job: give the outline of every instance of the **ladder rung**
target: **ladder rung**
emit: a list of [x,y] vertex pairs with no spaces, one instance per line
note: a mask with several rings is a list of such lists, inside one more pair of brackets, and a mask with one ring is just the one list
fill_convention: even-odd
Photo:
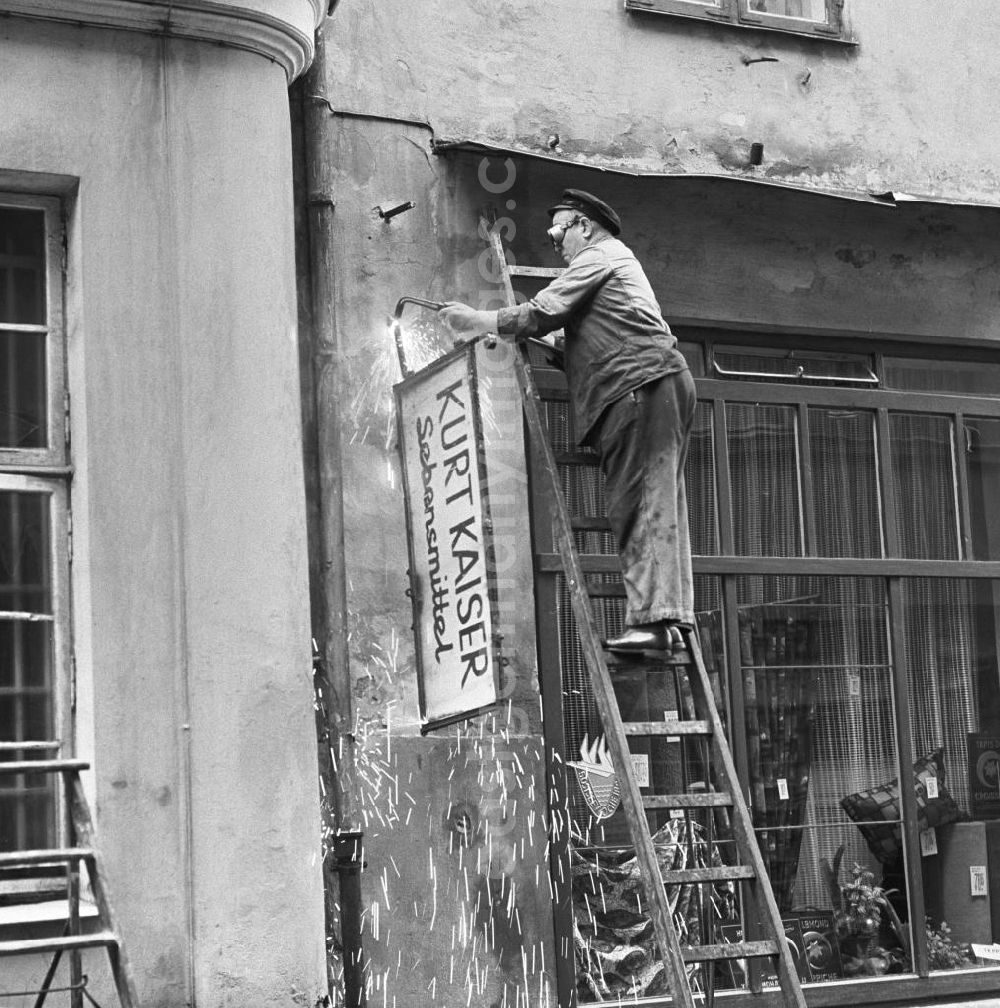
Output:
[[719,807],[728,807],[733,805],[731,794],[725,792],[713,792],[709,793],[685,794],[651,795],[642,796],[643,807],[648,809],[702,808]]
[[659,666],[675,665],[688,666],[692,663],[689,652],[685,649],[673,651],[648,651],[628,654],[607,651],[605,661],[609,670],[617,673],[636,672],[649,672]]
[[[607,554],[579,554],[579,562],[581,570],[585,573],[601,573],[620,574],[620,564],[618,556]],[[541,572],[563,572],[566,568],[559,553],[538,553],[536,557],[536,568]]]
[[547,278],[554,278],[561,275],[564,268],[550,267],[536,267],[508,265],[507,272],[512,276],[536,277]]
[[40,849],[6,852],[0,852],[0,868],[5,868],[24,865],[32,865],[78,861],[95,856],[92,848],[61,848],[59,849]]
[[[599,464],[599,457],[595,454],[584,452],[576,452],[567,451],[557,453],[556,458],[557,465],[568,466],[575,466],[590,467],[596,469]],[[605,517],[605,524],[610,527]],[[571,518],[571,521],[576,519]]]
[[778,954],[778,947],[776,942],[768,940],[762,941],[727,943],[689,947],[680,949],[684,962],[704,962],[725,959],[748,958],[773,956]]
[[627,722],[622,724],[626,736],[674,736],[681,735],[710,736],[712,732],[708,721],[701,720],[677,721]]
[[53,760],[24,761],[12,762],[0,762],[0,776],[21,774],[56,773],[70,771],[80,771],[89,769],[90,763],[82,760],[62,759]]
[[59,936],[47,938],[0,941],[0,957],[60,951],[118,945],[118,937],[110,932],[103,931],[90,934]]
[[717,866],[700,868],[678,869],[661,872],[662,879],[665,884],[675,884],[745,880],[751,880],[756,878],[755,872],[749,866],[741,865],[733,866]]
[[576,531],[600,531],[605,532],[610,530],[610,524],[606,518],[598,516],[578,516],[571,519],[572,528]]

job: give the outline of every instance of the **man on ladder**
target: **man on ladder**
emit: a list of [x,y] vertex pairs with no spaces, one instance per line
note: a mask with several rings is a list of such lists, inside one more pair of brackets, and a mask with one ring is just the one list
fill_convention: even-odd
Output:
[[683,469],[695,407],[695,385],[639,261],[618,236],[622,225],[616,212],[605,202],[582,190],[568,189],[548,212],[552,222],[547,234],[568,268],[532,299],[515,307],[485,312],[457,302],[448,302],[438,314],[461,337],[493,332],[518,338],[538,337],[562,328],[566,369],[579,443],[597,450],[606,479],[607,514],[618,548],[627,600],[625,633],[604,643],[609,650],[623,653],[684,646],[680,627],[694,625],[691,559]]

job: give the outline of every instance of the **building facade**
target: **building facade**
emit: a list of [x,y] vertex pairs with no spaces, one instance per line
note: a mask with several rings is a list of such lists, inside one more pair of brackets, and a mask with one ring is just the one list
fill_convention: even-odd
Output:
[[[911,3],[905,21],[885,5],[759,0],[423,5],[389,3],[340,5],[325,27],[336,48],[299,96],[302,108],[327,117],[333,233],[339,412],[352,717],[359,759],[354,826],[366,833],[362,936],[371,997],[397,1004],[563,1005],[664,995],[633,896],[619,821],[592,822],[566,766],[597,728],[547,530],[522,430],[508,347],[480,351],[506,699],[493,714],[422,737],[406,572],[407,549],[391,390],[400,373],[385,321],[402,295],[499,307],[504,295],[485,231],[495,227],[518,264],[554,267],[545,211],[567,186],[593,191],[616,207],[696,377],[700,405],[688,468],[700,627],[780,908],[802,957],[810,1005],[908,1003],[940,996],[967,1004],[997,988],[991,957],[1000,859],[989,798],[998,728],[996,454],[1000,417],[996,130],[990,110],[999,19],[978,9]],[[596,576],[614,567],[600,526],[601,484],[576,456],[563,405],[548,406],[570,504],[587,531],[578,542]],[[431,315],[414,308],[403,329],[411,366],[449,347]],[[636,718],[662,717],[679,699],[650,680],[619,691]],[[652,787],[679,772],[673,742],[643,754]],[[752,1003],[736,970],[714,978],[732,1005]],[[738,927],[729,895],[715,893],[718,926]],[[615,630],[620,602],[611,596],[599,618]],[[872,913],[858,886],[881,889]],[[681,827],[656,821],[665,844]]]
[[[297,351],[289,84],[310,61],[321,5],[311,1],[142,3],[125,0],[16,1],[0,5],[0,332],[4,365],[2,472],[3,660],[0,675],[0,739],[7,743],[51,742],[55,753],[91,762],[86,781],[115,906],[143,1005],[315,1005],[326,993]],[[46,848],[58,843],[58,805],[33,774],[0,791],[0,848]],[[60,930],[58,890],[6,873],[0,883],[2,936],[40,939]],[[2,959],[0,994],[39,987],[45,958]],[[103,1004],[115,1003],[103,958],[97,951],[84,959],[92,993]],[[37,750],[13,748],[3,758],[27,758]],[[34,1004],[34,997],[0,997],[5,1004]]]

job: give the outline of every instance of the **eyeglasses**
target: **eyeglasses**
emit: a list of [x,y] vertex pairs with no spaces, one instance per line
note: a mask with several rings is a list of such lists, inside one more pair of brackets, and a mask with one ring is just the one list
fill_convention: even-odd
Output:
[[585,218],[578,216],[569,221],[558,224],[555,224],[548,229],[547,233],[553,245],[557,247],[561,245],[565,237],[566,232]]

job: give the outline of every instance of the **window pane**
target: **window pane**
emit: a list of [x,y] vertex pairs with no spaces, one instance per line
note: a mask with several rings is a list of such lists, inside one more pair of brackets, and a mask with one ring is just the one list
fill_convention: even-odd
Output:
[[874,416],[870,411],[815,408],[809,410],[810,448],[812,466],[817,552],[819,556],[878,557],[882,555],[882,537],[879,482],[875,451]]
[[885,357],[883,361],[884,382],[887,387],[902,390],[951,393],[990,397],[1000,396],[1000,363],[969,361],[951,361]]
[[[952,579],[905,579],[902,583],[904,604],[905,648],[914,755],[919,766],[930,766],[937,781],[937,798],[925,788],[917,795],[926,802],[923,825],[932,827],[938,854],[920,859],[930,926],[939,929],[942,921],[948,923],[952,943],[990,943],[993,939],[991,917],[1000,911],[1000,895],[991,884],[984,896],[970,899],[970,866],[994,864],[1000,850],[996,819],[1000,814],[996,768],[1000,753],[1000,678],[998,674],[997,615],[1000,610],[1000,582]],[[932,943],[932,969],[953,968],[971,963],[936,951],[937,940]]]
[[845,844],[844,863],[871,861],[859,835],[843,829],[848,822],[840,799],[871,780],[894,776],[896,766],[891,676],[886,629],[886,602],[881,579],[752,577],[738,579],[740,657],[753,819],[781,912],[830,906],[822,859],[832,860],[840,844]]
[[[2,491],[0,495],[0,703],[0,742],[51,741],[54,731],[53,655],[50,547],[49,495],[37,493]],[[41,775],[0,778],[0,850],[50,845],[54,810],[53,780]],[[8,761],[34,758],[31,752],[5,750],[0,757]]]
[[801,554],[801,514],[796,412],[792,407],[745,404],[727,404],[728,445],[735,546],[737,554],[753,556],[785,556]]
[[816,22],[825,22],[827,18],[826,9],[826,0],[749,0],[749,7],[750,11],[795,18]]
[[957,516],[952,429],[950,418],[921,415],[893,414],[890,418],[890,432],[892,467],[896,486],[896,514],[900,556],[907,558],[959,559]]
[[1000,559],[1000,507],[996,506],[1000,498],[1000,420],[992,419],[968,418],[965,423],[965,443],[970,500],[972,559],[995,560]]
[[698,403],[689,443],[685,472],[685,480],[692,553],[696,555],[714,555],[719,552],[716,492],[715,441],[712,407],[710,403]]
[[45,300],[45,239],[44,214],[40,210],[0,207],[0,323],[44,325],[46,319]]
[[55,791],[51,781],[42,775],[30,777],[3,778],[0,784],[0,851],[35,849],[44,849],[52,846],[55,833]]
[[50,528],[49,523],[49,495],[39,493],[0,491],[0,610],[51,614]]
[[45,447],[47,443],[46,404],[47,396],[46,359],[46,335],[38,333],[19,333],[7,331],[0,333],[0,448],[34,448]]

